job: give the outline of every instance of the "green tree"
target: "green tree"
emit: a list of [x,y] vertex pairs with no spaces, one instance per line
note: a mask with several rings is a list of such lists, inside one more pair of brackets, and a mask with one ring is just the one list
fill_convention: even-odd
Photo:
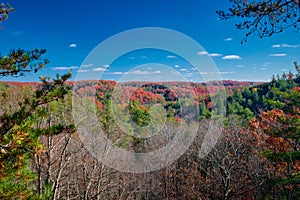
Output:
[[45,54],[46,50],[44,49],[34,49],[30,51],[26,51],[21,49],[16,49],[18,50],[11,50],[7,56],[0,56],[0,77],[10,76],[14,76],[16,77],[25,75],[25,73],[33,72],[35,73],[44,68],[45,65],[49,63],[50,62],[46,59],[42,59],[42,55]]
[[212,110],[211,114],[212,118],[221,118],[225,117],[226,113],[226,103],[227,91],[225,90],[219,90],[215,95],[213,98],[212,103]]
[[202,101],[199,105],[199,110],[200,108],[199,113],[199,118],[200,120],[205,119],[207,119],[211,117],[211,114],[204,101]]
[[0,6],[0,22],[1,22],[7,19],[8,18],[8,14],[14,11],[13,7],[9,4],[7,4],[1,3]]
[[[47,81],[45,78],[39,89],[36,90],[34,95],[19,102],[19,108],[13,113],[4,112],[0,117],[0,147],[1,151],[0,156],[0,195],[1,199],[9,199],[13,198],[27,199],[36,198],[32,185],[36,175],[31,171],[30,166],[31,157],[43,149],[42,145],[38,142],[41,135],[54,134],[58,134],[64,131],[72,131],[74,127],[60,123],[52,124],[49,126],[36,126],[42,118],[50,118],[47,108],[50,102],[61,101],[71,88],[64,83],[71,75],[71,73],[58,77],[52,81]],[[37,196],[41,197],[44,195],[40,194]]]
[[[32,72],[37,73],[40,69],[44,68],[44,66],[50,62],[46,59],[42,59],[41,56],[47,51],[44,49],[38,49],[36,48],[30,51],[26,51],[22,49],[11,50],[7,56],[1,56],[0,54],[0,79],[1,77],[10,76],[22,76],[26,73]],[[14,8],[9,4],[0,3],[0,23],[7,19],[9,14],[13,12]]]
[[146,107],[140,105],[138,101],[134,100],[136,101],[130,102],[129,108],[130,107],[129,111],[131,115],[133,121],[138,125],[143,127],[144,126],[148,125],[150,122],[150,118],[149,109]]
[[[298,85],[290,89],[283,90],[283,87],[271,89],[275,99],[266,99],[273,109],[270,111],[263,114],[261,118],[261,127],[270,138],[268,139],[269,145],[265,153],[266,157],[270,159],[273,164],[273,168],[277,169],[274,178],[270,182],[273,188],[277,188],[275,191],[280,199],[295,199],[299,197],[300,193],[299,187],[300,179],[300,174],[299,170],[300,164],[300,91],[300,85],[298,81],[299,77],[297,74],[293,80],[284,80],[287,82],[286,86],[293,85],[297,81]],[[295,68],[300,68],[297,64]]]
[[232,6],[226,11],[217,11],[218,16],[219,14],[220,19],[241,18],[242,22],[237,23],[236,26],[237,29],[246,30],[245,38],[242,41],[242,43],[247,41],[247,38],[251,35],[255,35],[260,37],[260,38],[273,36],[271,35],[282,32],[288,28],[293,27],[296,31],[299,27],[300,19],[300,0],[235,0],[230,0]]
[[227,98],[227,115],[238,115],[243,117],[243,119],[246,119],[244,125],[246,125],[250,119],[251,120],[254,116],[254,114],[251,110],[251,108],[255,107],[253,105],[253,99],[252,101],[253,95],[249,87],[246,87],[244,91],[239,91],[242,89],[235,89],[233,95]]
[[[47,108],[50,102],[61,101],[71,88],[65,83],[71,76],[71,71],[69,73],[61,76],[57,75],[55,79],[51,80],[46,77],[41,77],[42,83],[38,85],[32,95],[25,98],[19,98],[18,105],[14,105],[15,111],[6,110],[2,110],[0,117],[0,199],[39,199],[48,198],[50,194],[46,189],[44,194],[35,193],[33,185],[36,176],[32,171],[30,166],[31,158],[44,148],[39,141],[39,135],[56,134],[66,131],[73,131],[73,126],[59,123],[53,124],[46,126],[38,122],[42,119],[46,119],[50,117]],[[22,76],[30,72],[37,72],[49,63],[47,59],[42,59],[42,55],[47,51],[43,49],[35,49],[28,51],[19,49],[10,51],[8,55],[0,58],[0,77],[10,76],[11,77]],[[0,22],[7,19],[8,15],[14,9],[8,4],[0,4]],[[6,91],[10,86],[0,88]]]

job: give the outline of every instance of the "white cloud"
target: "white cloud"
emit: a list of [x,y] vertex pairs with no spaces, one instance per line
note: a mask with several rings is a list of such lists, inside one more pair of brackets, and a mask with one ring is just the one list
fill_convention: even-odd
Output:
[[262,67],[266,67],[270,65],[272,63],[270,62],[266,62],[264,63],[263,63]]
[[200,55],[204,55],[202,56],[207,55],[211,57],[217,57],[222,56],[222,54],[216,53],[209,53],[206,51],[201,51],[196,54]]
[[13,30],[12,35],[15,37],[19,36],[23,34],[23,31],[14,31]]
[[219,75],[229,74],[237,73],[234,71],[227,71],[223,72],[200,72],[201,75],[215,74],[221,74]]
[[209,72],[200,72],[201,75],[205,75],[209,74]]
[[300,45],[292,45],[286,44],[282,44],[282,47],[292,48],[296,48],[300,46]]
[[272,48],[280,48],[282,46],[279,44],[276,44],[272,45]]
[[264,70],[268,69],[265,67],[260,68],[263,70]]
[[137,74],[142,75],[149,74],[149,72],[147,71],[135,70],[127,73],[130,74]]
[[243,65],[237,65],[237,67],[242,68],[245,66]]
[[75,66],[72,66],[68,67],[57,67],[51,68],[54,70],[67,70],[76,69],[79,67]]
[[224,41],[232,41],[234,39],[232,38],[228,38],[224,39]]
[[300,47],[300,44],[296,45],[292,45],[283,43],[284,44],[276,44],[272,45],[272,48],[281,48],[279,47],[288,48],[295,48]]
[[121,75],[126,73],[124,72],[110,72],[112,73],[108,73],[110,74],[117,75]]
[[188,71],[188,69],[180,69],[180,71]]
[[68,70],[68,68],[66,67],[55,67],[51,69],[55,70]]
[[222,54],[216,53],[209,53],[208,55],[211,57],[218,57],[222,56]]
[[111,67],[107,64],[104,64],[103,67],[104,68],[108,68]]
[[[232,81],[247,82],[264,82],[262,83],[266,82],[270,82],[272,80],[270,79],[231,79]],[[248,77],[252,75],[250,74],[247,75]]]
[[107,69],[105,68],[99,67],[101,68],[94,68],[93,71],[105,71]]
[[92,64],[85,64],[80,67],[82,67],[86,68],[87,67],[91,67],[95,65]]
[[88,70],[77,70],[78,73],[84,73],[90,71]]
[[234,71],[229,71],[225,72],[219,72],[219,74],[234,74],[236,72]]
[[176,64],[175,67],[176,68],[180,68],[180,66]]
[[228,60],[238,60],[243,59],[238,55],[227,55],[225,56],[221,59]]
[[146,71],[138,70],[134,70],[130,72],[125,73],[128,74],[143,75],[158,74],[162,73],[160,72],[162,71]]
[[282,57],[288,55],[283,53],[281,54],[269,54],[269,56],[276,57]]
[[167,58],[173,59],[178,57],[171,55],[168,55]]
[[76,45],[78,44],[73,43],[69,44],[68,48],[69,47],[72,48],[76,48],[78,46]]
[[201,51],[196,54],[200,55],[208,55],[208,52],[206,51]]

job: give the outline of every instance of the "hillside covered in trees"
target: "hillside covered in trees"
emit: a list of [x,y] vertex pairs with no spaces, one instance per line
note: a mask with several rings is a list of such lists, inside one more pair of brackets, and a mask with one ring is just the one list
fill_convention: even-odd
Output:
[[[298,74],[290,73],[275,77],[268,83],[254,83],[229,81],[202,83],[170,82],[159,83],[131,82],[124,83],[126,89],[116,98],[115,89],[119,83],[112,80],[65,82],[66,91],[61,88],[55,92],[51,87],[56,82],[32,83],[1,82],[1,155],[0,159],[1,173],[0,190],[2,199],[18,198],[87,199],[121,199],[130,197],[136,199],[196,199],[200,197],[211,199],[248,199],[279,198],[295,199],[299,197],[300,164],[299,159],[299,127],[300,123],[299,104],[299,91],[300,85],[299,66],[295,63]],[[101,164],[84,146],[73,124],[72,113],[72,94],[78,96],[84,96],[96,110],[99,123],[109,139],[117,146],[133,152],[147,152],[166,144],[166,138],[160,138],[156,141],[135,137],[134,133],[143,134],[144,126],[157,127],[157,122],[165,121],[160,133],[165,137],[173,132],[183,133],[189,130],[178,129],[180,122],[191,126],[190,119],[198,121],[199,125],[196,138],[188,149],[178,160],[160,170],[141,174],[120,172]],[[212,110],[211,97],[226,92],[226,113],[223,117],[224,122],[221,135],[212,151],[203,158],[199,156],[199,150],[203,141],[203,135],[209,131],[209,123],[216,117]],[[198,117],[188,118],[190,111],[181,109],[182,104],[187,108],[198,109]],[[122,117],[122,126],[133,133],[124,132],[117,119]],[[51,100],[43,101],[46,94]],[[150,109],[156,105],[162,105],[157,109]],[[128,111],[129,115],[123,114],[124,110]],[[47,93],[40,94],[41,89]],[[132,122],[139,126],[131,126]],[[225,86],[225,92],[220,85]]]

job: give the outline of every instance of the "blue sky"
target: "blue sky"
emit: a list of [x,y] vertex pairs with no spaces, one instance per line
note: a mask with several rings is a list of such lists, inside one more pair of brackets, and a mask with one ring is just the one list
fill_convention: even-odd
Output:
[[46,57],[50,60],[50,64],[43,70],[36,74],[27,75],[21,78],[5,78],[0,80],[25,81],[38,81],[40,75],[54,76],[58,73],[64,73],[71,69],[73,73],[73,79],[79,73],[94,72],[104,72],[102,78],[109,79],[119,79],[130,71],[138,76],[149,74],[153,76],[165,72],[159,69],[159,64],[152,68],[156,69],[150,73],[143,69],[134,69],[134,67],[151,63],[158,63],[169,66],[184,75],[186,79],[193,81],[202,81],[201,79],[193,77],[193,67],[173,53],[147,49],[137,51],[122,55],[116,61],[99,66],[94,63],[85,63],[85,69],[80,68],[89,54],[98,44],[114,35],[127,30],[144,27],[160,27],[174,30],[182,33],[192,38],[204,47],[204,51],[194,52],[200,56],[209,56],[215,63],[218,68],[223,79],[259,81],[268,81],[273,74],[280,74],[293,68],[293,61],[300,61],[300,40],[299,33],[289,30],[271,37],[262,39],[251,37],[246,44],[240,44],[245,32],[236,30],[234,24],[237,20],[219,21],[215,11],[221,9],[226,10],[229,6],[229,1],[191,0],[187,1],[175,0],[127,0],[87,0],[83,1],[79,0],[68,1],[64,0],[39,1],[31,0],[16,0],[11,2],[16,11],[10,15],[8,20],[1,24],[3,29],[0,33],[0,51],[2,55],[6,55],[10,49],[17,48],[31,49],[36,47],[47,49]]

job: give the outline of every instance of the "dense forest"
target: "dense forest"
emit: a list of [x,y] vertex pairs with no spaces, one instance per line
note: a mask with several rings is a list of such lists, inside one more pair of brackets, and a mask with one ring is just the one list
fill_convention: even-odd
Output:
[[[203,83],[169,82],[162,83],[130,82],[124,83],[126,89],[116,98],[114,92],[118,84],[114,81],[90,81],[68,82],[59,81],[38,83],[1,82],[1,89],[1,179],[0,186],[2,199],[20,198],[53,199],[176,199],[261,199],[295,199],[299,197],[299,144],[299,93],[300,83],[299,66],[295,63],[297,74],[290,73],[275,77],[269,83],[254,83],[227,81]],[[142,134],[145,126],[151,126],[154,117],[158,121],[164,120],[164,127],[160,132],[165,135],[178,131],[184,132],[188,130],[178,129],[178,124],[191,119],[181,108],[183,104],[187,107],[198,108],[196,121],[200,122],[195,140],[185,153],[177,160],[170,165],[158,170],[146,173],[130,173],[118,171],[104,165],[91,155],[82,142],[73,124],[72,113],[72,95],[82,96],[96,109],[98,120],[110,140],[120,147],[132,152],[146,152],[167,142],[164,137],[159,139],[159,143],[149,139],[138,138],[124,132],[117,122],[118,118],[123,118],[122,125],[135,134]],[[214,149],[204,158],[198,156],[204,134],[208,131],[208,123],[215,118],[212,108],[211,97],[226,92],[226,111],[222,133]],[[155,105],[161,105],[160,110],[149,109]],[[225,91],[217,88],[221,85],[225,86]],[[129,115],[121,113],[127,108]],[[132,121],[139,126],[131,126]],[[216,92],[211,94],[208,90]]]
[[[73,73],[58,75],[53,79],[41,76],[39,82],[0,82],[0,199],[299,199],[300,193],[300,66],[295,62],[295,73],[291,72],[273,76],[270,82],[257,82],[215,81],[201,83],[191,82],[120,82],[104,80],[69,81]],[[270,37],[291,27],[299,28],[299,0],[283,1],[230,1],[232,7],[226,11],[216,11],[222,20],[238,17],[244,20],[236,25],[237,29],[248,30],[242,43],[246,43],[249,36]],[[96,154],[98,145],[91,145],[94,149],[85,144],[80,123],[90,130],[97,126],[104,132],[106,139],[118,148],[141,155],[164,147],[174,138],[182,138],[181,146],[174,146],[173,151],[184,150],[177,159],[158,169],[135,173],[131,170],[119,170],[101,161],[104,154]],[[31,50],[13,49],[5,56],[0,55],[0,78],[26,76],[41,70],[50,62],[43,57],[47,50],[35,48]],[[0,3],[0,24],[15,10],[10,4]],[[213,148],[201,153],[203,143],[210,139]],[[194,132],[195,136],[190,144],[184,149],[185,136],[190,137]],[[218,137],[214,138],[212,124],[220,124],[222,129],[217,129]],[[92,111],[97,125],[86,116]],[[116,157],[107,158],[119,163]],[[94,137],[101,133],[93,132]],[[163,160],[169,157],[157,158]]]

